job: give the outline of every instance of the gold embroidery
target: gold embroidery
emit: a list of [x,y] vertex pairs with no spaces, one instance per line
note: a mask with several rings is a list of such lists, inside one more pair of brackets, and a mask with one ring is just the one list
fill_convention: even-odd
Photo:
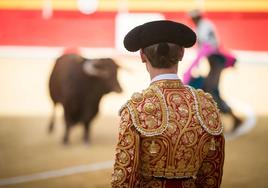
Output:
[[[181,184],[185,187],[195,187],[195,177],[204,176],[197,184],[201,187],[208,187],[220,184],[222,169],[223,157],[223,153],[218,152],[223,146],[223,141],[212,134],[218,134],[220,122],[218,111],[210,95],[208,95],[201,91],[192,93],[188,88],[183,86],[180,82],[174,81],[161,81],[154,83],[142,93],[136,94],[125,106],[121,112],[120,131],[120,140],[117,148],[116,163],[113,177],[116,187],[132,187],[135,185],[138,187],[164,187],[164,181],[153,177],[178,178],[192,178],[193,181]],[[198,111],[205,125],[206,126],[202,126],[197,115]],[[137,172],[140,176],[135,176]]]
[[216,146],[214,138],[212,138],[211,141],[210,146],[210,150],[216,151],[214,150],[216,150]]
[[146,126],[150,129],[152,129],[156,128],[157,124],[157,122],[155,118],[153,117],[155,116],[147,116],[149,117],[145,117],[145,125],[147,125],[143,127],[147,127]]
[[127,152],[122,150],[118,155],[118,161],[122,164],[120,165],[124,165],[125,166],[126,164],[127,166],[130,160],[130,155],[129,157],[128,153],[125,153]]
[[131,98],[134,103],[137,103],[142,101],[143,99],[143,95],[140,93],[137,92],[133,94]]
[[197,116],[203,128],[209,133],[213,135],[219,135],[222,133],[223,129],[223,127],[220,118],[219,111],[215,102],[210,94],[208,94],[201,90],[197,90],[197,93],[192,90],[194,89],[190,89],[193,94],[195,98],[196,108],[197,112]]
[[151,154],[154,154],[159,152],[160,150],[160,146],[153,141],[152,142],[150,146],[150,150],[149,148]]
[[[131,114],[132,120],[134,125],[140,133],[146,136],[153,136],[161,134],[167,129],[168,125],[168,109],[166,105],[165,99],[159,88],[156,87],[152,85],[149,89],[144,92],[147,92],[151,90],[154,91],[154,97],[148,98],[146,98],[142,101],[138,103],[133,103],[131,102],[127,103],[127,107],[129,110]],[[148,115],[148,112],[150,112],[150,115]]]
[[175,104],[180,104],[182,100],[182,99],[179,94],[174,94],[172,100]]
[[[156,83],[156,84],[160,88],[162,95],[166,97],[163,101],[158,92],[153,96],[145,93],[147,92],[156,91],[154,85],[151,85],[149,89],[144,91],[144,102],[138,103],[131,107],[135,113],[133,115],[136,119],[137,124],[135,127],[145,136],[150,136],[148,133],[153,130],[156,131],[159,127],[163,126],[163,120],[164,116],[161,113],[166,104],[168,111],[168,125],[165,132],[155,135],[160,139],[162,144],[156,143],[154,138],[148,139],[142,144],[144,153],[140,154],[143,162],[141,174],[146,177],[152,175],[158,177],[165,177],[169,178],[176,177],[195,177],[199,168],[202,163],[202,159],[206,156],[209,150],[205,149],[211,142],[210,136],[205,134],[205,133],[200,126],[199,122],[195,116],[195,99],[191,92],[185,87],[181,86],[175,90],[163,87],[170,87],[174,84],[168,84],[164,82]],[[201,105],[208,117],[207,123],[209,122],[214,125],[216,121],[214,117],[218,117],[216,113],[211,111],[207,112],[206,109],[213,107],[211,103],[207,102]],[[151,108],[155,109],[155,113],[149,114],[151,112]],[[195,150],[201,150],[201,153],[196,153]],[[168,152],[167,148],[173,148]],[[143,106],[143,108],[139,108],[139,106]]]
[[160,80],[162,81],[158,81],[151,84],[154,85],[155,85],[161,88],[168,88],[177,89],[183,87],[183,82],[182,84],[181,80],[167,80],[169,81],[165,80]]
[[188,110],[188,106],[187,106],[183,104],[179,106],[178,110],[180,114],[180,115],[185,116],[187,116],[189,111]]
[[129,111],[126,107],[122,109],[121,114],[120,126],[119,131],[120,129],[119,140],[116,150],[116,156],[113,174],[112,175],[112,187],[120,187],[124,188],[133,187],[137,181],[136,180],[135,172],[137,171],[137,166],[139,158],[138,157],[137,152],[139,149],[139,138],[132,129],[132,123],[130,113]]
[[155,112],[156,108],[154,104],[149,102],[150,103],[146,103],[144,106],[144,110],[147,114],[151,114]]
[[154,97],[154,92],[150,89],[148,89],[144,91],[144,95],[147,99],[148,98]]
[[170,122],[172,123],[169,123],[169,125],[167,129],[168,133],[172,134],[171,135],[175,133],[177,129],[177,127],[175,123],[174,122]]
[[121,167],[117,167],[114,169],[113,178],[112,176],[112,181],[118,184],[122,183],[122,181],[123,183],[126,177],[126,173],[127,174],[125,169]]

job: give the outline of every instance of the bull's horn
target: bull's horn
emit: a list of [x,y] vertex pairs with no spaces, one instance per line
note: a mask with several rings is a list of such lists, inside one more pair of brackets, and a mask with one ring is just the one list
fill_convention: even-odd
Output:
[[86,61],[85,61],[83,65],[83,69],[85,73],[92,76],[103,77],[107,77],[109,73],[107,70],[103,70],[98,68],[95,66],[98,62],[100,60],[88,60]]

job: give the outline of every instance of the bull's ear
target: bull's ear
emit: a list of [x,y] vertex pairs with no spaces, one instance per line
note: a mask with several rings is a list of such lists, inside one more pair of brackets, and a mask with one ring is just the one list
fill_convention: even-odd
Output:
[[108,78],[109,76],[109,70],[100,68],[101,67],[96,66],[99,60],[86,60],[83,64],[83,71],[87,74],[91,76],[94,76],[104,78]]

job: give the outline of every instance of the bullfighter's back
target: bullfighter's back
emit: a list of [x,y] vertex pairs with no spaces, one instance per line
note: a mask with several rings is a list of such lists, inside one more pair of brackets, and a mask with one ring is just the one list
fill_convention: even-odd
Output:
[[134,93],[130,100],[121,108],[120,135],[119,142],[117,146],[116,160],[114,168],[112,183],[113,187],[176,187],[180,188],[185,187],[219,187],[221,183],[224,158],[224,138],[222,134],[222,127],[218,110],[216,105],[211,96],[201,90],[196,90],[182,84],[180,80],[163,80],[154,82],[146,89],[141,93]]

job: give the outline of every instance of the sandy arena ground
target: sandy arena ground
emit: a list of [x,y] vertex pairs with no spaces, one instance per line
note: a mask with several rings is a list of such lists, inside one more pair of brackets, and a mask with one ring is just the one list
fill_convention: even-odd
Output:
[[[71,133],[71,143],[68,147],[61,144],[63,133],[62,109],[58,108],[59,113],[53,134],[47,135],[47,127],[51,110],[51,103],[48,95],[47,86],[48,77],[52,67],[54,59],[50,57],[45,58],[36,57],[32,58],[4,56],[0,54],[0,187],[33,188],[56,188],[60,187],[71,188],[104,188],[109,187],[115,143],[116,145],[119,118],[116,113],[127,98],[135,91],[140,91],[148,85],[149,79],[145,72],[144,65],[140,63],[136,56],[131,57],[108,53],[102,53],[102,56],[113,56],[123,68],[119,73],[119,80],[125,91],[121,94],[112,93],[104,97],[101,103],[100,112],[92,124],[91,145],[84,145],[82,141],[83,126],[76,126]],[[249,132],[226,142],[226,155],[222,188],[268,188],[268,170],[267,149],[268,139],[267,135],[268,129],[268,102],[266,98],[268,94],[267,86],[268,74],[268,64],[255,62],[256,57],[250,61],[246,58],[241,58],[235,69],[226,70],[221,81],[221,88],[225,99],[231,102],[236,113],[247,119],[249,114],[256,118],[255,127]],[[186,62],[190,61],[191,55],[186,55]],[[181,64],[183,71],[188,63]],[[228,118],[224,118],[225,124],[229,124]],[[93,53],[88,57],[94,57]]]

